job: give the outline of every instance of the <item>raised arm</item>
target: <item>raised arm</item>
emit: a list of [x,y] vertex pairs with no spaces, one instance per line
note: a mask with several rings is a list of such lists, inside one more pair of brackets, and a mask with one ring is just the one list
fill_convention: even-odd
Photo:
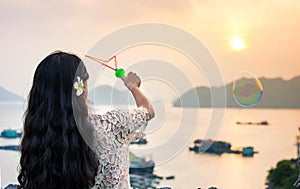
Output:
[[149,120],[153,118],[155,114],[152,106],[149,100],[148,99],[139,88],[141,81],[139,77],[135,73],[131,72],[129,72],[126,78],[122,78],[123,81],[126,87],[130,90],[133,95],[137,106],[139,107],[143,107],[147,109],[149,113]]

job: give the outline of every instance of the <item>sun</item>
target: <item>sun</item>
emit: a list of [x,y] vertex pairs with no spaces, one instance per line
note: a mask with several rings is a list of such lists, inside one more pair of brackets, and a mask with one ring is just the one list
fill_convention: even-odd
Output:
[[245,45],[244,41],[239,37],[235,37],[231,39],[230,44],[233,50],[237,51],[241,51],[241,50],[245,49],[246,46]]

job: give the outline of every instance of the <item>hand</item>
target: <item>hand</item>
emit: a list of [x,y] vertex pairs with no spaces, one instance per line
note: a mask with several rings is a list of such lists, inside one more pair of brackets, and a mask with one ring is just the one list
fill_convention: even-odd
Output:
[[136,73],[130,72],[129,72],[126,78],[122,78],[123,81],[125,86],[131,91],[136,87],[140,87],[141,83],[141,79],[138,77]]

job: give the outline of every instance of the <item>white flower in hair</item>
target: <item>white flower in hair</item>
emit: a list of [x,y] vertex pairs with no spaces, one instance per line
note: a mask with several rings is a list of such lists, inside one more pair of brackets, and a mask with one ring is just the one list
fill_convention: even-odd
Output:
[[74,89],[76,89],[76,95],[79,96],[83,93],[84,88],[84,84],[82,79],[81,79],[78,75],[77,80],[74,84]]

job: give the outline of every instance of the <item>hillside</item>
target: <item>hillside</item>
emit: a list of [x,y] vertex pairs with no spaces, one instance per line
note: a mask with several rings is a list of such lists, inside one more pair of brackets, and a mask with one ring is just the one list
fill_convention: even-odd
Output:
[[[267,78],[259,78],[262,84],[264,89],[262,98],[259,104],[253,107],[256,108],[300,108],[300,76],[299,76],[287,81],[280,78],[269,79]],[[224,97],[221,95],[222,87],[213,87],[209,88],[200,86],[190,90],[185,93],[179,98],[174,101],[173,105],[176,107],[212,107],[211,96],[211,90],[217,93],[217,97],[214,103],[213,107],[220,107],[221,105],[218,101]],[[227,103],[227,107],[237,108],[241,107],[235,102],[232,91],[233,83],[230,83],[225,86],[226,90],[227,98],[226,96]],[[195,101],[198,97],[199,106]],[[195,99],[195,95],[197,96]]]
[[24,99],[20,96],[19,96],[16,94],[7,90],[2,87],[0,87],[0,101],[8,102],[11,101],[11,102],[18,101],[23,101]]

